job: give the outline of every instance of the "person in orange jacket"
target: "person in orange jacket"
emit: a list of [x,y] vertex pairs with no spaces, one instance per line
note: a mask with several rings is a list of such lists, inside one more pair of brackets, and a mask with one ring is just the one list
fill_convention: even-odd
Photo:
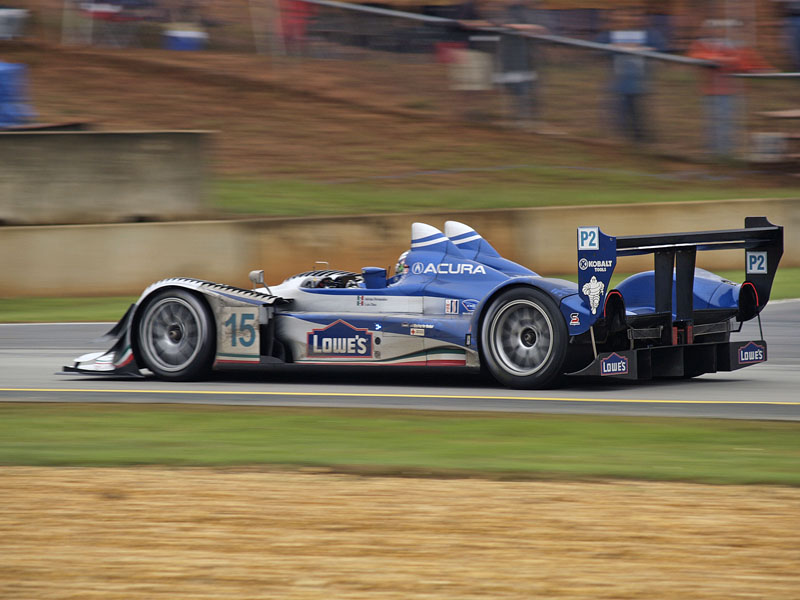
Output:
[[693,58],[711,61],[717,63],[717,67],[704,68],[702,90],[706,100],[709,135],[709,150],[718,157],[731,157],[735,148],[735,141],[738,136],[736,123],[738,107],[738,98],[741,93],[741,85],[732,75],[736,73],[767,71],[775,70],[751,48],[738,45],[723,37],[723,32],[719,30],[727,25],[722,21],[705,21],[703,31],[704,35],[691,44],[688,55]]

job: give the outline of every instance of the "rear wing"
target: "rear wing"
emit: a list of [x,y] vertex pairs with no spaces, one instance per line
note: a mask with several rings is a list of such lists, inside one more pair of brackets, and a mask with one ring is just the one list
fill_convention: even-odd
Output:
[[[783,253],[783,227],[771,224],[765,217],[746,217],[744,229],[613,237],[605,235],[598,227],[578,227],[578,291],[585,306],[589,308],[592,323],[602,315],[605,299],[618,256],[654,254],[655,308],[656,313],[675,313],[675,321],[691,322],[693,318],[693,294],[696,251],[744,249],[745,280],[741,285],[739,301],[739,320],[747,320],[756,316],[767,303],[779,261]],[[673,308],[673,271],[675,288],[675,305]]]

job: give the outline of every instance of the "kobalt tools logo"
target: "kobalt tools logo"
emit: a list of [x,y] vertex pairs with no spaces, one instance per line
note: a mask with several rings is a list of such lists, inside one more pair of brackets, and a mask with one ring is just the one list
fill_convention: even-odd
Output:
[[621,375],[628,374],[628,359],[616,353],[613,353],[602,359],[600,364],[601,376],[616,375]]
[[338,320],[330,325],[320,329],[314,329],[307,334],[308,356],[313,357],[373,357],[372,333],[367,329],[359,329],[342,320]]
[[437,265],[432,263],[424,264],[420,262],[415,262],[411,268],[411,272],[416,275],[430,273],[439,274],[477,275],[486,273],[484,265],[475,265],[467,263],[454,264],[448,263],[441,263]]
[[739,364],[751,364],[766,361],[766,356],[765,347],[752,342],[750,342],[738,349],[738,360]]
[[581,258],[579,262],[579,268],[582,270],[587,270],[588,268],[592,268],[599,272],[604,272],[608,269],[611,268],[613,263],[612,260],[589,260],[585,258]]

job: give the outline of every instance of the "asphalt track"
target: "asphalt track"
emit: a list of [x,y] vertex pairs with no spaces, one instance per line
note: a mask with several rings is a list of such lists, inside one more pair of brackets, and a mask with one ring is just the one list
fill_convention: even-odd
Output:
[[[472,370],[399,367],[334,368],[285,365],[254,372],[218,373],[207,382],[167,383],[151,378],[136,380],[59,375],[58,371],[82,353],[107,349],[103,344],[91,343],[112,327],[110,323],[54,324],[0,324],[0,402],[69,402],[180,403],[313,407],[390,408],[412,410],[483,411],[735,418],[756,419],[800,420],[800,299],[770,303],[762,315],[763,332],[769,346],[769,362],[733,372],[710,374],[689,380],[636,383],[570,381],[558,390],[528,391],[506,389]],[[750,321],[734,339],[759,339],[758,322]]]

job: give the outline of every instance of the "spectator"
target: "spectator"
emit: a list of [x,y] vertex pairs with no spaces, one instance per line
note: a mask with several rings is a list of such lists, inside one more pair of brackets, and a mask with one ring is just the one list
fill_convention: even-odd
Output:
[[785,21],[786,39],[789,56],[791,60],[791,69],[794,71],[800,71],[800,1],[794,0],[777,0]]
[[749,48],[738,46],[724,37],[725,21],[705,21],[701,37],[693,42],[689,50],[689,57],[712,61],[718,64],[718,68],[705,68],[703,73],[704,81],[702,90],[705,97],[708,127],[709,149],[716,157],[732,157],[738,135],[736,121],[739,104],[738,99],[741,92],[741,86],[731,75],[738,72],[766,71],[772,69],[762,58]]
[[279,0],[281,32],[287,55],[305,56],[308,52],[308,26],[315,13],[316,6],[299,0]]
[[[498,63],[499,71],[495,76],[495,82],[503,85],[512,102],[512,112],[518,124],[524,127],[530,126],[537,108],[536,96],[538,77],[536,66],[537,60],[535,43],[521,36],[505,34],[500,37],[498,49]],[[498,16],[499,23],[510,29],[531,33],[547,33],[546,28],[536,23],[538,19],[534,9],[524,0],[503,0],[502,10]]]
[[[618,127],[624,136],[636,142],[648,141],[653,137],[645,123],[644,99],[649,91],[649,76],[647,58],[627,53],[614,53],[612,60],[612,74],[610,89],[614,102],[614,111]],[[614,13],[614,29],[600,36],[598,41],[612,45],[621,49],[644,51],[664,51],[664,40],[656,31],[648,30],[645,25],[643,12],[638,9],[622,9]]]
[[479,0],[468,0],[457,7],[455,15],[457,29],[453,35],[462,42],[449,50],[449,56],[451,87],[461,93],[467,119],[481,121],[485,119],[486,92],[492,88],[492,59],[495,46],[498,38],[495,33],[480,30],[491,25],[483,15],[484,9]]

